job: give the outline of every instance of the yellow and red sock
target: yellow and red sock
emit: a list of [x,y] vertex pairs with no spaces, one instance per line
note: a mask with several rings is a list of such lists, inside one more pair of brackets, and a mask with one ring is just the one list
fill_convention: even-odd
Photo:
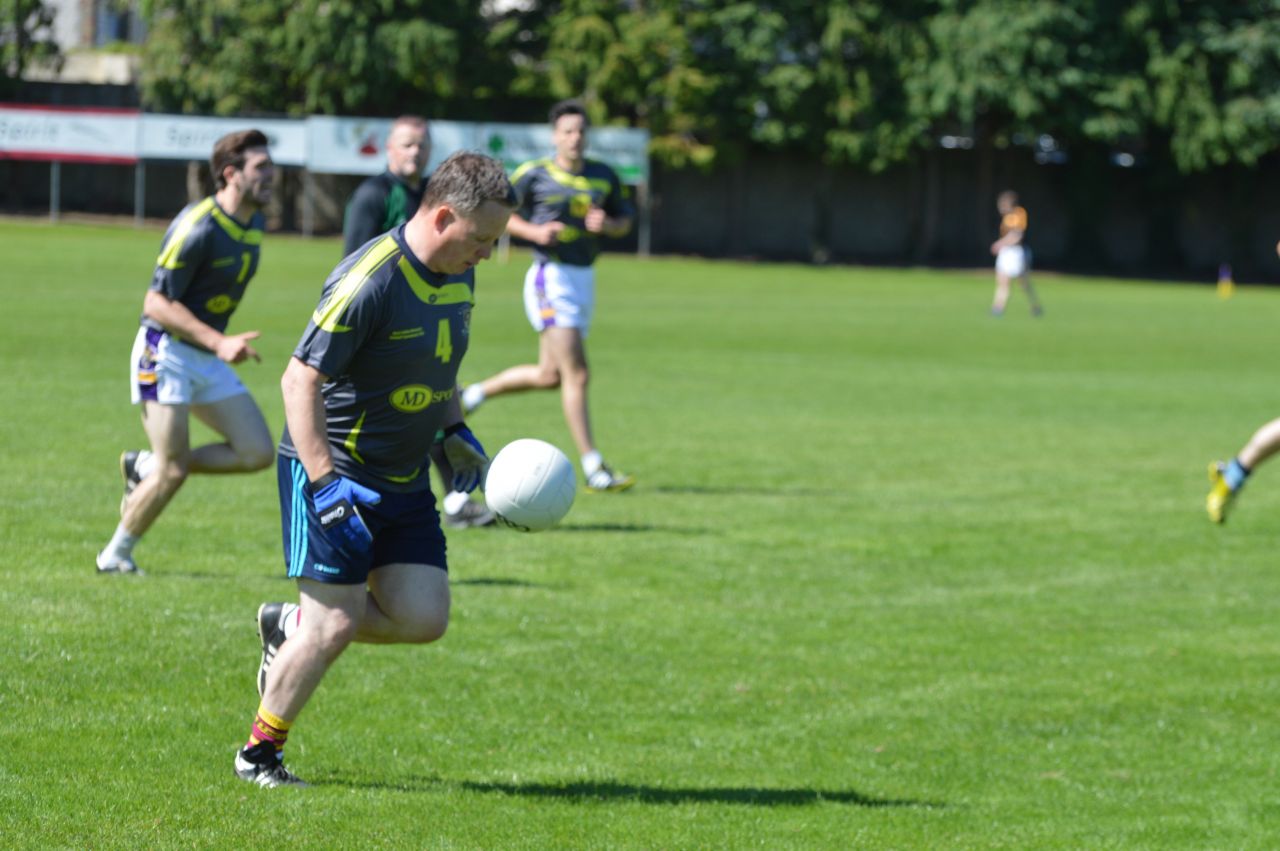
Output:
[[266,709],[265,705],[260,704],[249,737],[247,747],[252,747],[264,742],[270,742],[277,752],[282,750],[285,745],[292,722],[279,717]]

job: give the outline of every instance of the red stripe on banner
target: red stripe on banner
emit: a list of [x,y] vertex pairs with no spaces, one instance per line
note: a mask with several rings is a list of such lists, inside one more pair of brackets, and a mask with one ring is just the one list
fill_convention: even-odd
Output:
[[141,110],[137,108],[121,107],[91,107],[56,105],[0,102],[0,109],[49,112],[95,113],[117,115],[128,114],[137,115],[141,114]]
[[138,157],[95,155],[85,155],[55,152],[15,151],[6,151],[0,150],[0,161],[7,160],[50,162],[60,162],[133,165],[139,161]]

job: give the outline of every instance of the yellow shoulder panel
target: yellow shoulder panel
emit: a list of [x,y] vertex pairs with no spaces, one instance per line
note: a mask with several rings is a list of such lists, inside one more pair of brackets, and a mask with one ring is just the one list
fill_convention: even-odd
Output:
[[320,329],[333,334],[350,330],[349,327],[339,325],[338,320],[357,294],[374,272],[398,252],[399,248],[394,238],[389,234],[373,243],[366,251],[348,270],[335,286],[328,299],[313,315],[312,320]]
[[171,270],[176,270],[183,266],[179,258],[183,246],[192,229],[203,217],[209,214],[211,210],[216,209],[214,198],[210,196],[190,209],[174,229],[168,240],[164,245],[156,263],[160,267]]

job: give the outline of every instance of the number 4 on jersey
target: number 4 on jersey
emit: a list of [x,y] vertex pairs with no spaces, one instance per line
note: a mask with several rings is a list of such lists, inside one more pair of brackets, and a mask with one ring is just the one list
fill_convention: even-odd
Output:
[[447,363],[451,360],[453,349],[451,338],[451,328],[449,319],[440,319],[438,326],[437,343],[435,353],[442,363]]

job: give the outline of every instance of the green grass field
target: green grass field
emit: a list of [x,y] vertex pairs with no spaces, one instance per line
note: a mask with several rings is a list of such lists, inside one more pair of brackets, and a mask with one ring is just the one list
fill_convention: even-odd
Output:
[[[5,331],[0,340],[8,381],[0,535],[0,848],[1062,848],[1275,848],[1279,836],[1277,702],[1280,697],[1280,575],[1276,562],[1280,474],[1262,469],[1222,529],[1204,519],[1205,462],[1229,454],[1278,409],[1274,364],[1280,293],[1245,287],[1225,303],[1209,287],[1042,276],[1047,317],[1033,321],[1017,294],[1005,319],[987,317],[988,273],[859,269],[611,257],[601,261],[598,320],[591,338],[594,422],[605,456],[640,479],[630,494],[580,496],[561,529],[532,536],[494,529],[450,533],[455,609],[449,636],[432,647],[353,647],[335,667],[294,729],[289,764],[315,788],[266,792],[234,780],[230,764],[256,709],[256,606],[296,593],[283,575],[274,474],[192,479],[136,553],[146,578],[96,577],[92,558],[117,523],[119,450],[140,445],[142,430],[127,400],[127,357],[160,232],[3,222]],[[240,368],[276,433],[283,423],[277,380],[339,251],[336,241],[267,236],[262,265],[232,329],[261,329],[264,362]],[[465,382],[535,354],[518,295],[527,257],[482,266]],[[492,451],[522,435],[571,447],[555,395],[538,393],[491,402],[471,423]]]

